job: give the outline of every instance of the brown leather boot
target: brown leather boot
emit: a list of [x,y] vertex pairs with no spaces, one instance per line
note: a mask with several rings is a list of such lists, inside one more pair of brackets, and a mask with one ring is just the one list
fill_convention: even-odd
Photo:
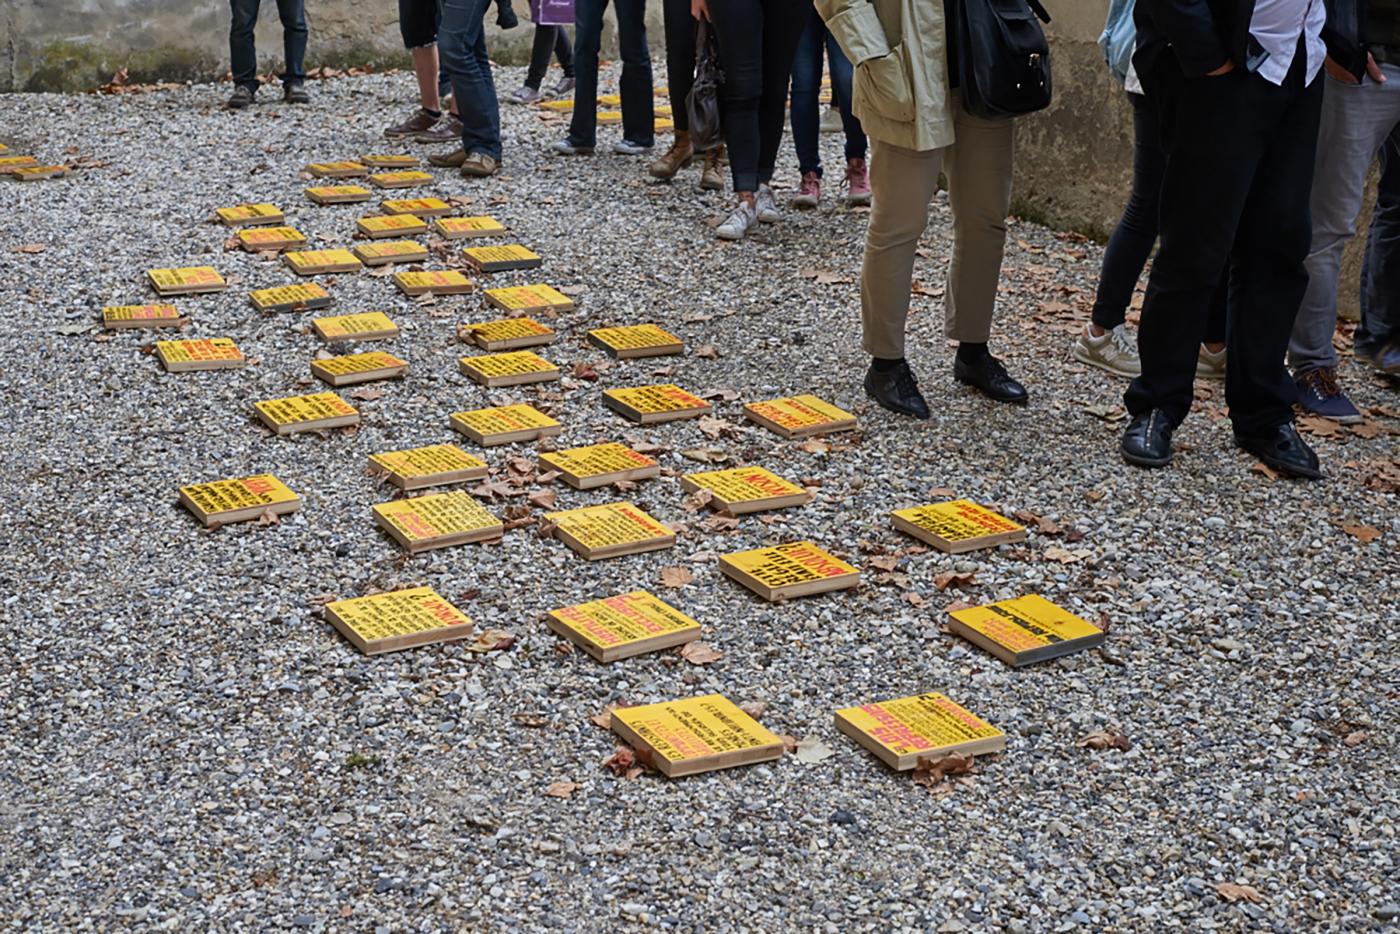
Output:
[[725,146],[721,145],[709,150],[706,154],[699,185],[702,190],[724,190],[724,181],[722,169],[727,163]]
[[686,167],[692,162],[694,153],[687,131],[676,131],[674,141],[666,152],[652,163],[649,170],[652,177],[665,180],[672,179],[680,169]]

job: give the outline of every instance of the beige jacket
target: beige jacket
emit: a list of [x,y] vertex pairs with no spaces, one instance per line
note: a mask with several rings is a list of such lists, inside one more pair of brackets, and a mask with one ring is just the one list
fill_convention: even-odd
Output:
[[947,75],[946,34],[942,0],[814,0],[820,14],[854,66],[852,111],[869,137],[909,149],[928,150],[947,147],[955,141]]

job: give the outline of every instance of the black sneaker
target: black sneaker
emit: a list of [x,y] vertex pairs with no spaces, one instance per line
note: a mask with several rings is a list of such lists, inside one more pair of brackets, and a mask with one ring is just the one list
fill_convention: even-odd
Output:
[[864,387],[867,394],[883,407],[895,413],[925,420],[930,418],[930,412],[925,400],[918,389],[916,380],[906,361],[901,359],[895,367],[884,370],[877,369],[873,363],[865,376]]
[[305,104],[310,102],[310,97],[303,82],[299,81],[288,81],[284,87],[284,101],[293,104]]
[[255,93],[253,89],[242,85],[238,85],[226,103],[226,108],[237,110],[245,109],[253,102]]

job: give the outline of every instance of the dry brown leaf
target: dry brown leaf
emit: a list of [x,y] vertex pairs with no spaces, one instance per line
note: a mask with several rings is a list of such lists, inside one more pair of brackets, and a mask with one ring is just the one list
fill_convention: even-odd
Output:
[[1086,549],[1070,550],[1055,545],[1046,549],[1042,555],[1045,560],[1057,562],[1063,564],[1070,564],[1080,562],[1092,556],[1092,551]]
[[486,629],[476,635],[473,641],[464,645],[468,651],[483,653],[506,650],[514,645],[516,638],[512,633],[497,629]]
[[1343,740],[1344,745],[1350,748],[1359,745],[1367,740],[1369,735],[1365,730],[1359,730],[1348,733]]
[[672,589],[676,589],[686,586],[694,581],[694,575],[685,567],[674,566],[662,568],[659,575],[661,586]]
[[695,355],[700,358],[713,360],[718,359],[720,354],[713,344],[706,344],[701,346],[695,351]]
[[513,721],[522,726],[533,728],[545,728],[548,724],[548,719],[544,715],[531,712],[517,712],[512,714]]
[[270,509],[263,512],[259,517],[258,524],[265,526],[278,524],[280,520],[278,514]]
[[1349,524],[1341,527],[1344,533],[1355,538],[1364,544],[1368,544],[1383,536],[1383,531],[1367,525]]
[[970,775],[973,770],[976,756],[951,753],[946,755],[935,757],[920,757],[917,761],[912,777],[914,782],[933,792],[950,777]]
[[704,509],[712,500],[714,495],[711,490],[704,488],[700,488],[689,494],[682,500],[682,508],[687,512],[693,513]]
[[928,602],[925,598],[916,592],[911,591],[903,593],[902,597],[904,601],[917,608],[923,607]]
[[1253,472],[1261,474],[1272,481],[1278,479],[1279,475],[1277,471],[1262,462],[1255,462],[1249,469]]
[[30,243],[17,246],[12,248],[11,252],[29,254],[36,254],[44,252],[46,245],[42,243]]
[[1259,903],[1263,901],[1262,895],[1252,886],[1226,882],[1216,884],[1216,889],[1221,898],[1231,903],[1243,900],[1253,903]]
[[611,713],[615,710],[631,706],[624,701],[615,701],[608,703],[601,712],[590,716],[589,719],[593,724],[605,730],[610,729],[611,725]]
[[531,493],[528,497],[528,502],[532,505],[540,508],[551,509],[555,506],[557,498],[557,492],[553,490],[542,490]]
[[681,647],[678,652],[681,658],[694,665],[707,665],[719,660],[724,657],[722,652],[706,644],[699,642],[690,642]]
[[1296,427],[1301,431],[1320,437],[1337,437],[1342,431],[1342,427],[1338,422],[1318,416],[1301,416],[1296,421]]
[[887,572],[893,572],[896,568],[900,559],[899,555],[882,555],[880,556],[874,556],[866,560],[866,565]]
[[975,572],[956,572],[950,571],[941,573],[935,576],[934,582],[939,591],[945,591],[951,587],[968,588],[975,582]]
[[831,452],[833,447],[831,443],[822,439],[816,438],[810,438],[797,445],[798,449],[813,454],[826,454]]
[[382,398],[384,394],[384,389],[376,387],[364,387],[353,391],[348,394],[351,398],[361,401],[373,401]]
[[760,720],[767,707],[766,702],[760,701],[753,701],[744,703],[738,705],[742,711],[755,720]]
[[558,781],[550,784],[543,793],[547,796],[564,799],[570,798],[574,792],[578,790],[581,786],[577,783],[569,781]]
[[574,365],[572,373],[575,378],[582,379],[588,381],[597,381],[600,377],[596,366],[586,363],[580,363]]
[[1131,741],[1125,736],[1112,729],[1093,731],[1077,742],[1075,746],[1096,750],[1117,749],[1127,752],[1131,747]]
[[613,755],[602,763],[604,767],[610,770],[619,777],[635,778],[642,771],[634,751],[626,747],[618,747]]
[[710,516],[700,521],[699,526],[708,533],[719,533],[737,530],[740,524],[739,519],[734,516],[720,513]]

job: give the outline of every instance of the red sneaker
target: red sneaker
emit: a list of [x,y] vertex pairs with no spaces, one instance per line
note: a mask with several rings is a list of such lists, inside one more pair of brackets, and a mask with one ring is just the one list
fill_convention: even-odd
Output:
[[850,206],[870,204],[872,196],[866,162],[864,158],[852,158],[847,161],[845,176],[846,193],[844,202]]
[[796,208],[803,208],[807,209],[816,208],[819,204],[821,196],[821,187],[820,178],[816,172],[805,172],[802,176],[798,193],[791,198],[791,205]]

